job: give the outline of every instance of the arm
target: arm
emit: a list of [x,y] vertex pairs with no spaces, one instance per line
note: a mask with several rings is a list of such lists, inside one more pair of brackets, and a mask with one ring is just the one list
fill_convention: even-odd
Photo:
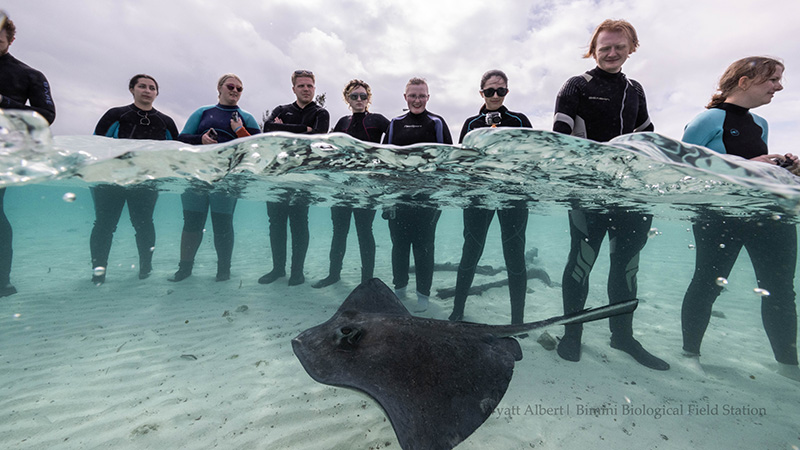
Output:
[[178,135],[177,140],[190,144],[195,145],[203,144],[202,139],[202,135],[198,130],[200,121],[205,108],[200,108],[191,115],[187,121],[182,132]]
[[323,134],[328,133],[330,125],[330,117],[328,111],[324,109],[320,108],[315,115],[315,119],[312,125],[308,125],[313,129],[308,133],[315,134]]
[[553,130],[555,132],[571,135],[574,130],[575,120],[580,98],[580,86],[582,77],[572,77],[562,87],[556,99]]
[[118,129],[118,125],[119,114],[116,114],[116,108],[112,108],[103,115],[96,126],[93,134],[96,135],[110,137],[115,137],[116,131]]
[[462,127],[459,138],[459,143],[462,143],[464,138],[469,131],[469,124],[472,120],[472,118],[467,118]]
[[266,120],[263,127],[263,132],[284,131],[294,133],[306,133],[308,130],[308,126],[301,124],[289,124],[283,123],[281,116],[286,110],[286,106],[282,105],[274,109]]
[[4,108],[13,109],[31,110],[36,112],[43,116],[52,125],[56,115],[55,107],[50,90],[50,86],[44,75],[41,72],[35,71],[30,75],[29,88],[26,96],[31,104],[28,106],[23,102],[19,102],[4,94],[0,100],[0,107]]
[[646,97],[643,88],[640,83],[633,80],[631,80],[634,87],[639,97],[638,114],[636,120],[636,126],[633,132],[649,132],[654,131],[654,126],[650,120],[646,102]]
[[453,144],[452,136],[448,126],[442,117],[441,123],[442,121],[443,133],[443,142],[441,143],[453,145],[451,144]]
[[179,135],[176,125],[172,118],[168,116],[164,115],[167,122],[167,127],[165,138],[167,140],[176,140]]

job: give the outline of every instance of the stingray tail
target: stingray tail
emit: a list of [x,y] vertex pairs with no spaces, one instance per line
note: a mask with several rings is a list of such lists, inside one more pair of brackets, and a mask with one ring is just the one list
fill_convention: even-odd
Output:
[[638,307],[638,298],[606,306],[585,309],[575,313],[555,317],[540,321],[516,325],[507,326],[509,336],[532,330],[559,325],[565,325],[590,322],[607,318],[613,316],[631,313]]

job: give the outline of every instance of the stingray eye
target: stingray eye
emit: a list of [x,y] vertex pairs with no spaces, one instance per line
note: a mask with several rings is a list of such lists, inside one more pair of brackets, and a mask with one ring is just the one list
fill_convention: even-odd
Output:
[[351,350],[355,350],[359,341],[361,338],[363,333],[360,329],[349,327],[343,327],[338,330],[337,336],[338,338],[338,345],[339,349],[348,351]]

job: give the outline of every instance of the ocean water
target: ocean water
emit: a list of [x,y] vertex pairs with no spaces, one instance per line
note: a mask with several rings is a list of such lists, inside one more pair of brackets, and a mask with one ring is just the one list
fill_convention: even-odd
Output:
[[[11,278],[19,293],[0,299],[0,448],[399,448],[390,425],[376,403],[362,394],[317,384],[307,376],[291,351],[290,338],[328,318],[360,280],[358,243],[352,226],[341,281],[325,289],[311,289],[310,283],[327,275],[331,231],[329,205],[344,204],[382,209],[400,203],[435,205],[443,210],[436,237],[436,263],[458,263],[462,241],[461,207],[471,205],[498,208],[510,201],[526,200],[530,209],[526,247],[539,250],[535,265],[547,273],[556,285],[530,280],[525,319],[533,321],[562,314],[559,284],[569,248],[568,212],[571,204],[631,208],[655,214],[648,244],[641,254],[635,334],[649,350],[672,364],[670,372],[650,371],[609,346],[606,322],[586,326],[582,361],[569,364],[535,342],[537,335],[522,341],[524,356],[498,412],[458,448],[575,448],[587,446],[626,448],[799,448],[797,383],[779,376],[760,319],[760,297],[747,254],[743,251],[716,306],[703,346],[704,373],[698,373],[681,358],[680,305],[695,266],[690,218],[702,207],[769,220],[794,221],[800,202],[800,183],[784,169],[745,162],[648,133],[624,136],[606,145],[535,130],[481,130],[468,136],[462,146],[419,145],[398,153],[391,147],[369,145],[339,134],[308,138],[279,133],[197,148],[176,142],[123,141],[91,136],[53,136],[32,115],[0,114],[0,183],[6,187],[5,211],[14,228],[14,259]],[[157,237],[151,278],[138,281],[138,257],[126,208],[115,233],[105,285],[93,286],[88,241],[95,215],[89,187],[97,183],[132,184],[154,180],[161,191],[154,217]],[[192,277],[177,284],[166,280],[177,268],[182,220],[180,194],[190,184],[207,183],[240,196],[234,218],[236,236],[231,281],[215,282],[216,263],[210,219]],[[255,281],[272,268],[265,201],[301,191],[312,202],[309,218],[311,237],[303,286],[287,287],[284,279],[265,287]],[[508,290],[502,286],[468,299],[465,320],[501,324],[509,322]],[[391,283],[390,241],[387,224],[378,213],[373,226],[377,244],[375,276]],[[608,246],[605,242],[591,278],[588,306],[607,304]],[[504,265],[496,219],[492,224],[481,264]],[[446,320],[453,300],[434,297],[427,316]],[[433,290],[455,286],[455,272],[436,271]],[[503,279],[502,275],[476,277],[474,285]],[[524,414],[535,405],[553,409],[550,413]]]

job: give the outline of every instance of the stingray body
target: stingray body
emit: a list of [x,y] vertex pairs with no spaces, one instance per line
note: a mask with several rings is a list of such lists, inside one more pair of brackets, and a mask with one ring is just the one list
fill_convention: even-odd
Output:
[[429,319],[412,316],[390,289],[378,279],[372,279],[358,286],[347,298],[331,319],[298,335],[292,342],[294,352],[309,375],[318,382],[362,391],[377,401],[389,417],[401,447],[406,450],[418,449],[425,450],[451,449],[470,435],[490,416],[508,388],[515,362],[523,358],[519,343],[510,336],[546,326],[585,322],[631,312],[636,308],[636,300],[533,323],[514,325],[490,325]]

